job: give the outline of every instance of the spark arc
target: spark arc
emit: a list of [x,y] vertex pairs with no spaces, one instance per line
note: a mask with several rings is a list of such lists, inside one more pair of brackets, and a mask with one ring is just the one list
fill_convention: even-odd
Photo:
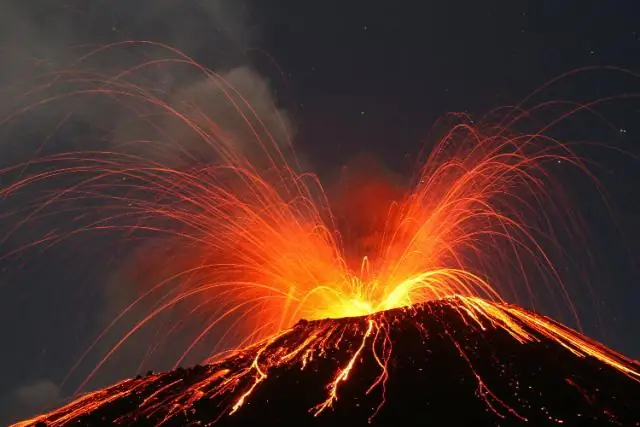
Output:
[[[124,424],[150,418],[158,425],[185,422],[206,402],[215,402],[218,422],[239,416],[275,377],[283,372],[316,370],[331,371],[321,394],[306,410],[314,420],[334,410],[344,395],[349,395],[364,363],[377,372],[362,389],[362,396],[377,396],[377,403],[367,403],[367,418],[373,421],[391,397],[385,392],[392,380],[399,324],[410,323],[426,343],[431,335],[425,313],[435,316],[439,335],[447,340],[474,378],[475,394],[494,416],[526,420],[535,416],[527,405],[496,392],[475,365],[470,344],[443,319],[453,316],[455,327],[476,331],[498,331],[523,347],[550,341],[577,359],[594,359],[635,384],[640,378],[638,364],[558,323],[507,302],[530,302],[543,293],[578,317],[568,289],[551,261],[554,234],[577,228],[561,188],[548,165],[560,162],[592,176],[573,148],[539,132],[520,134],[509,131],[527,115],[516,108],[494,124],[476,123],[463,116],[450,116],[452,124],[435,141],[413,177],[389,203],[371,203],[351,211],[377,217],[375,230],[367,235],[366,253],[350,250],[358,244],[338,224],[331,195],[323,189],[317,176],[302,170],[290,141],[281,142],[242,93],[222,77],[174,50],[175,63],[186,64],[203,73],[244,125],[245,140],[190,104],[188,109],[129,77],[157,63],[141,64],[114,77],[66,72],[57,77],[56,83],[80,84],[73,96],[108,96],[143,104],[156,113],[171,116],[207,149],[209,162],[194,157],[176,141],[152,141],[157,150],[183,156],[179,162],[128,151],[105,150],[66,152],[41,157],[0,171],[20,178],[0,188],[0,198],[9,199],[48,182],[66,182],[64,189],[37,198],[8,234],[57,212],[70,218],[70,231],[56,230],[13,253],[38,245],[51,246],[82,233],[118,231],[128,238],[155,242],[139,249],[149,268],[137,298],[117,316],[80,359],[79,364],[112,328],[145,303],[154,302],[143,318],[136,322],[92,369],[80,390],[117,351],[153,320],[180,305],[187,316],[205,319],[204,325],[174,364],[176,369],[194,348],[215,334],[217,341],[193,383],[157,373],[84,395],[64,407],[20,424],[64,425],[102,411],[127,400],[136,401],[131,420],[126,414],[112,421]],[[141,121],[154,115],[139,107]],[[94,201],[97,207],[89,215],[83,210]],[[180,333],[173,326],[164,335]]]

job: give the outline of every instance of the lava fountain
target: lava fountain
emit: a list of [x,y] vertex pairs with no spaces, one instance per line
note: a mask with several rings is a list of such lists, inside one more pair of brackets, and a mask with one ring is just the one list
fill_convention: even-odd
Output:
[[[114,326],[144,301],[155,300],[153,308],[120,339],[94,367],[81,387],[140,329],[170,308],[187,303],[190,315],[202,316],[207,322],[174,365],[179,366],[192,349],[214,331],[224,330],[206,362],[215,367],[202,380],[167,398],[151,398],[139,407],[147,415],[166,407],[165,421],[206,396],[233,396],[224,408],[224,415],[237,413],[269,377],[271,371],[286,366],[303,367],[341,345],[342,336],[351,335],[349,356],[326,385],[326,397],[308,410],[317,417],[338,401],[341,387],[350,380],[364,352],[371,354],[380,371],[367,390],[384,389],[389,376],[388,363],[394,352],[389,337],[394,322],[387,314],[436,302],[451,305],[470,326],[500,328],[521,344],[550,339],[578,357],[592,357],[636,381],[640,379],[639,364],[547,318],[508,304],[506,300],[545,292],[572,309],[571,298],[539,237],[553,238],[555,214],[568,208],[548,165],[561,161],[592,176],[572,147],[545,136],[544,131],[517,135],[509,130],[527,115],[515,108],[494,124],[478,124],[459,114],[422,160],[411,184],[390,203],[361,205],[356,211],[371,208],[378,219],[376,234],[367,244],[367,253],[357,259],[349,259],[349,241],[340,233],[331,203],[317,177],[302,170],[290,144],[281,144],[249,101],[227,79],[173,50],[174,57],[162,62],[192,67],[205,76],[244,125],[251,147],[249,155],[246,141],[238,142],[238,135],[194,106],[173,103],[155,88],[148,88],[129,77],[146,68],[157,66],[157,61],[141,63],[114,76],[68,70],[56,75],[56,84],[76,85],[63,97],[104,96],[147,106],[181,124],[210,152],[212,161],[193,160],[179,164],[129,151],[101,150],[65,152],[41,157],[0,170],[2,176],[20,176],[0,189],[0,196],[6,200],[42,183],[62,179],[69,183],[64,188],[37,198],[8,234],[48,216],[50,211],[63,208],[73,232],[52,232],[12,253],[37,245],[49,246],[84,232],[118,230],[130,237],[152,235],[176,255],[170,263],[150,254],[147,261],[156,272],[132,303],[119,314],[81,357],[78,364]],[[143,381],[88,394],[52,413],[25,422],[49,421],[51,425],[63,425],[147,384]],[[287,339],[300,320],[320,322],[300,339]],[[477,377],[479,392],[493,411],[501,400]],[[136,141],[179,154],[180,142],[170,140]],[[99,201],[99,208],[90,216],[79,214],[76,202]],[[329,319],[361,317],[354,332]],[[546,280],[533,284],[527,279],[532,265]],[[235,350],[222,356],[223,342],[232,342]],[[519,417],[518,410],[503,404],[505,411]],[[39,102],[51,103],[62,97],[57,94]],[[137,108],[141,121],[150,116]],[[384,396],[372,416],[384,405]],[[576,227],[564,222],[559,228]]]

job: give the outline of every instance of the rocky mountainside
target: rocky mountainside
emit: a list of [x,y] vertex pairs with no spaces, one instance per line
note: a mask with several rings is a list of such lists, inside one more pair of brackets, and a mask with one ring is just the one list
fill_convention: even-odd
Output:
[[452,297],[404,309],[396,309],[364,317],[301,322],[291,329],[267,341],[229,356],[214,364],[138,377],[86,395],[51,413],[26,421],[20,425],[134,425],[184,426],[189,425],[250,426],[260,425],[323,426],[471,425],[475,426],[548,425],[588,426],[611,425],[640,426],[640,365],[551,320],[514,306],[491,303],[477,298]]

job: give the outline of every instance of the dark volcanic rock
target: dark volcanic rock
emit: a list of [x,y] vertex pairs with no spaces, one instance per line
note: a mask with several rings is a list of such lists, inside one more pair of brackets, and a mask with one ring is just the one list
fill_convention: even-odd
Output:
[[[584,426],[607,425],[640,426],[640,383],[598,359],[574,353],[560,342],[546,337],[523,322],[518,324],[535,338],[524,343],[490,319],[468,312],[459,299],[429,302],[411,309],[396,309],[369,317],[303,322],[267,345],[257,346],[214,365],[198,366],[126,381],[38,419],[44,425],[152,425],[162,424],[168,426],[201,425],[232,426],[282,425],[300,426],[377,425],[473,426],[552,425]],[[331,385],[353,357],[354,363],[345,381],[338,381],[337,400],[316,416],[316,412],[332,391]],[[234,404],[248,391],[246,401],[232,414]],[[628,361],[633,370],[639,368],[635,362]]]

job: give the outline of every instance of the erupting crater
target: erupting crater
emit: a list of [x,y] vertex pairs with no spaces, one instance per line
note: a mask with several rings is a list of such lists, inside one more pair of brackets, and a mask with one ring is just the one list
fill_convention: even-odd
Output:
[[210,364],[127,380],[105,389],[87,394],[55,411],[17,424],[21,426],[114,425],[222,425],[415,425],[422,424],[445,425],[639,425],[640,416],[634,406],[640,399],[640,364],[619,354],[552,320],[516,306],[492,302],[476,297],[451,296],[407,307],[374,313],[366,316],[298,322],[295,326],[269,339],[229,355]]

